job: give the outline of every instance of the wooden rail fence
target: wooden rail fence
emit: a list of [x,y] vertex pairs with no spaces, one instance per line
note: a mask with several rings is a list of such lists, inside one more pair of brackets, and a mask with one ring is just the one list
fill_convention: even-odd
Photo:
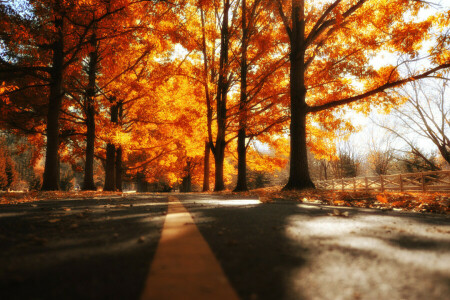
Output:
[[365,192],[374,191],[397,191],[401,192],[406,191],[413,191],[446,192],[450,192],[450,170],[444,171],[435,171],[416,173],[408,173],[392,175],[372,176],[368,177],[348,178],[328,180],[315,182],[317,188],[321,189],[341,191],[351,191],[356,192],[367,191]]

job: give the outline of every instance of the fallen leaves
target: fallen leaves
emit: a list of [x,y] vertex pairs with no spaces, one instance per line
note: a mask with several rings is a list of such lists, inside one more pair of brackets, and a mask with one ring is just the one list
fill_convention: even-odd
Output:
[[377,202],[378,201],[381,203],[389,203],[385,196],[383,195],[376,195]]
[[70,192],[62,191],[33,191],[29,192],[0,192],[0,204],[15,204],[35,202],[39,201],[48,200],[65,199],[69,198],[74,199],[83,199],[96,197],[101,196],[122,196],[122,192],[115,192],[93,191],[74,191]]
[[[320,190],[310,189],[299,191],[281,191],[282,186],[258,189],[244,194],[247,195],[257,195],[262,203],[268,203],[276,201],[293,201],[307,203],[331,205],[337,206],[354,207],[375,208],[383,210],[426,212],[446,214],[450,214],[450,193],[425,193],[419,192],[411,193],[396,193],[392,192],[378,193],[374,192],[370,193],[357,192],[357,193]],[[121,193],[113,192],[101,192],[83,191],[81,192],[52,192],[4,193],[0,194],[0,204],[16,204],[46,200],[57,199],[91,199],[95,196],[107,196],[122,195]],[[135,206],[129,203],[119,203],[115,205],[105,205],[106,210],[111,209],[117,209],[132,208]],[[85,218],[94,211],[86,208],[83,212],[76,214],[77,218]],[[68,207],[60,208],[67,214],[73,210]],[[29,204],[34,208],[39,206],[36,204]]]
[[282,191],[280,186],[278,189],[272,188],[254,190],[253,192],[266,202],[271,202],[281,200],[297,201],[297,202],[350,207],[374,208],[386,211],[390,210],[401,211],[428,212],[433,213],[450,214],[450,193],[415,192],[403,193],[387,192],[381,193],[373,192],[369,193],[361,192],[355,192],[357,193],[309,189],[300,191]]

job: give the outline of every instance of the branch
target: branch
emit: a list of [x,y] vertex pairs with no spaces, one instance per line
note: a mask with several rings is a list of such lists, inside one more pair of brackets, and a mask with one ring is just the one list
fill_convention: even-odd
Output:
[[276,0],[276,2],[279,14],[282,20],[285,27],[287,33],[290,39],[292,39],[292,30],[290,26],[289,27],[289,22],[285,14],[284,14],[281,0]]
[[432,74],[438,71],[443,69],[450,68],[450,62],[445,64],[440,65],[421,74],[407,78],[391,82],[386,83],[374,89],[359,95],[344,99],[339,100],[321,105],[309,107],[306,111],[313,113],[325,110],[352,103],[374,95],[383,92],[388,89],[405,84],[406,83],[417,80],[429,77]]
[[[308,36],[306,40],[306,45],[309,46],[315,40],[327,29],[332,26],[336,24],[337,20],[335,19],[331,19],[324,22],[319,26],[316,29],[316,25],[313,29]],[[344,19],[348,17],[361,7],[368,0],[359,0],[356,4],[351,7],[342,15]],[[332,6],[335,4],[337,5],[339,1],[336,1]],[[326,13],[329,14],[328,9],[324,14]]]

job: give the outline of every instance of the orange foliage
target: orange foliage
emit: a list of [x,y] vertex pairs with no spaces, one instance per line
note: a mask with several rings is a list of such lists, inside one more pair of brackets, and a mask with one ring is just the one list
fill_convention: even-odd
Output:
[[[63,33],[65,54],[63,114],[60,119],[61,159],[74,165],[83,158],[86,139],[86,88],[88,79],[84,71],[90,53],[97,51],[100,58],[95,87],[96,91],[93,103],[96,117],[96,156],[104,161],[106,142],[123,148],[123,162],[128,175],[144,174],[148,182],[163,178],[174,186],[189,174],[196,185],[201,183],[205,139],[209,139],[207,114],[210,108],[212,120],[217,120],[218,113],[214,96],[218,84],[221,12],[223,8],[223,1],[137,1],[127,0],[113,1],[79,0],[61,2],[60,12],[67,20]],[[251,37],[248,41],[248,91],[245,114],[239,110],[240,27],[242,16],[237,6],[232,9],[230,27],[229,81],[225,139],[226,143],[225,177],[230,180],[235,171],[236,135],[244,115],[248,142],[248,166],[254,170],[272,173],[284,167],[289,158],[288,123],[290,117],[289,76],[289,58],[292,38],[284,26],[291,26],[289,18],[292,3],[305,5],[304,83],[306,88],[305,113],[307,120],[307,144],[318,159],[335,159],[335,140],[359,129],[345,116],[350,108],[367,114],[374,106],[387,109],[403,100],[384,94],[385,86],[407,80],[399,66],[382,62],[373,67],[373,59],[383,52],[392,53],[405,60],[416,59],[425,43],[434,33],[436,45],[429,50],[433,66],[450,63],[448,30],[450,12],[444,11],[422,20],[419,13],[427,4],[421,1],[393,0],[373,0],[361,1],[346,0],[342,1],[249,1],[248,5],[255,8]],[[42,148],[45,132],[49,74],[42,70],[52,64],[49,47],[56,34],[53,22],[44,22],[38,30],[25,21],[19,22],[12,16],[0,20],[2,36],[12,36],[5,43],[9,51],[21,59],[21,67],[34,68],[34,73],[8,83],[0,76],[0,128],[14,128],[37,134],[32,140]],[[52,18],[50,11],[57,10],[57,1],[32,1],[34,12],[42,21]],[[123,109],[119,123],[112,123],[109,115],[112,106],[121,103]],[[214,122],[210,128],[210,136],[216,136],[219,127]],[[376,196],[380,204],[392,203],[383,196]],[[94,35],[98,38],[97,46],[90,45],[89,38]],[[402,207],[398,201],[391,204],[395,207]],[[212,103],[207,104],[206,97],[211,96]],[[203,31],[201,13],[205,14]]]

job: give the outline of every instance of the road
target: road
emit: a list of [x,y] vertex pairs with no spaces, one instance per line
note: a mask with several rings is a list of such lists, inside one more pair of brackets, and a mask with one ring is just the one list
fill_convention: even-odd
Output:
[[[212,274],[223,273],[225,299],[231,299],[232,295],[244,299],[449,299],[450,291],[450,216],[408,213],[367,209],[336,208],[321,205],[287,201],[260,203],[257,197],[237,195],[181,194],[125,194],[121,197],[104,197],[80,199],[64,199],[0,206],[0,299],[149,299],[148,294],[170,281],[162,279],[162,270],[175,266],[181,280],[180,286],[169,290],[183,289],[182,283],[194,290],[197,273]],[[212,270],[203,270],[201,266],[215,265],[214,258],[218,266]],[[179,217],[189,217],[171,225],[166,220],[175,220]],[[218,283],[210,283],[217,293],[222,293]],[[183,299],[199,299],[192,294],[184,294]],[[194,229],[199,233],[195,238],[189,239]],[[210,275],[202,278],[223,278],[218,275]],[[207,251],[211,253],[212,260],[205,259]],[[196,257],[194,249],[204,252]],[[208,262],[197,261],[197,257]]]

